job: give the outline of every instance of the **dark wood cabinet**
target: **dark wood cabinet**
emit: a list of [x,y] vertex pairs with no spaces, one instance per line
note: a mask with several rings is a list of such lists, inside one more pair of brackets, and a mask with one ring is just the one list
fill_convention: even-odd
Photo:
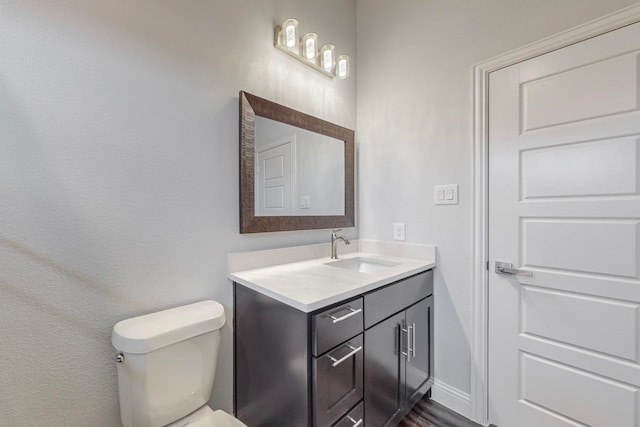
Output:
[[401,338],[399,325],[404,322],[404,311],[383,321],[365,331],[366,350],[365,367],[365,375],[366,389],[365,393],[366,417],[366,425],[377,426],[387,425],[402,418],[404,407],[403,403],[404,393],[402,378],[404,378],[405,367],[400,358]]
[[431,296],[410,307],[406,311],[406,326],[410,333],[410,345],[407,354],[404,358],[406,365],[404,382],[405,384],[405,412],[410,411],[417,401],[421,399],[427,390],[432,384],[433,359],[432,355],[433,319],[433,296]]
[[234,404],[236,417],[251,427],[287,426],[296,427],[312,426],[311,389],[311,352],[309,347],[307,314],[246,287],[236,284],[234,290]]
[[234,409],[237,417],[250,427],[305,427],[392,426],[403,417],[431,386],[433,339],[433,289],[432,274],[430,270],[310,313],[306,313],[239,284],[234,283]]
[[[365,319],[378,319],[391,316],[365,329],[365,426],[374,427],[395,426],[427,392],[433,384],[433,286],[432,275],[430,271],[412,277],[365,296]],[[367,316],[367,311],[375,311],[375,316]]]

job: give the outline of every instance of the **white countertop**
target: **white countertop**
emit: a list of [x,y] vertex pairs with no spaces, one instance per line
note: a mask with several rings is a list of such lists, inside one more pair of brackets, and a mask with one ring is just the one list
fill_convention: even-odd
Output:
[[330,257],[318,258],[243,271],[229,272],[229,278],[234,281],[304,312],[311,312],[342,300],[352,297],[435,267],[435,256],[422,259],[401,257],[364,252],[352,252],[340,256],[340,260],[358,257],[389,262],[398,263],[398,265],[389,266],[371,273],[364,273],[331,266],[325,264],[334,261]]

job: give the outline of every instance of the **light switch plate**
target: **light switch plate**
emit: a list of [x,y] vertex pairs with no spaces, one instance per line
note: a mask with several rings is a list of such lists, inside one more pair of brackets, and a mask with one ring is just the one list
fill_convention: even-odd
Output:
[[394,223],[393,226],[393,236],[394,240],[397,240],[404,241],[406,236],[405,233],[405,224],[403,223]]
[[445,185],[434,185],[434,205],[445,205],[458,204],[458,184],[449,184]]
[[300,196],[299,201],[299,209],[310,209],[310,196]]

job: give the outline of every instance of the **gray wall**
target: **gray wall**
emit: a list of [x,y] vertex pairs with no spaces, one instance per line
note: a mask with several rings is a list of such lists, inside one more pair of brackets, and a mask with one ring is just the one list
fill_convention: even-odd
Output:
[[[357,139],[359,150],[359,211],[360,239],[391,240],[393,222],[405,222],[408,242],[434,244],[438,246],[438,267],[435,272],[436,336],[436,378],[464,395],[470,391],[470,364],[471,324],[473,147],[472,140],[472,68],[474,64],[634,3],[629,0],[483,0],[358,0],[358,118]],[[433,206],[433,185],[460,184],[460,204],[456,206]]]
[[[196,0],[190,1],[0,0],[0,426],[119,426],[118,399],[114,351],[110,343],[111,328],[120,319],[213,297],[224,304],[231,322],[232,287],[226,276],[226,253],[329,241],[329,230],[242,235],[238,233],[238,90],[244,90],[354,130],[356,123],[356,79],[331,80],[273,48],[273,26],[291,15],[299,19],[302,31],[316,31],[323,42],[332,43],[355,60],[355,0]],[[224,331],[212,406],[231,411],[232,363],[231,330],[227,324]],[[349,237],[357,237],[357,229],[344,230]]]

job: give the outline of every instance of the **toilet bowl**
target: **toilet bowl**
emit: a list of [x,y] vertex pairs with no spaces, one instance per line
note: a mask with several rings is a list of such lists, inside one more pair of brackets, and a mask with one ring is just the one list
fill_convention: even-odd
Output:
[[120,321],[113,327],[112,344],[118,351],[118,381],[121,421],[125,427],[159,427],[163,426],[180,427],[247,427],[243,423],[221,410],[212,410],[207,404],[210,398],[215,376],[217,357],[219,349],[221,329],[225,322],[224,309],[219,303],[209,300]]

